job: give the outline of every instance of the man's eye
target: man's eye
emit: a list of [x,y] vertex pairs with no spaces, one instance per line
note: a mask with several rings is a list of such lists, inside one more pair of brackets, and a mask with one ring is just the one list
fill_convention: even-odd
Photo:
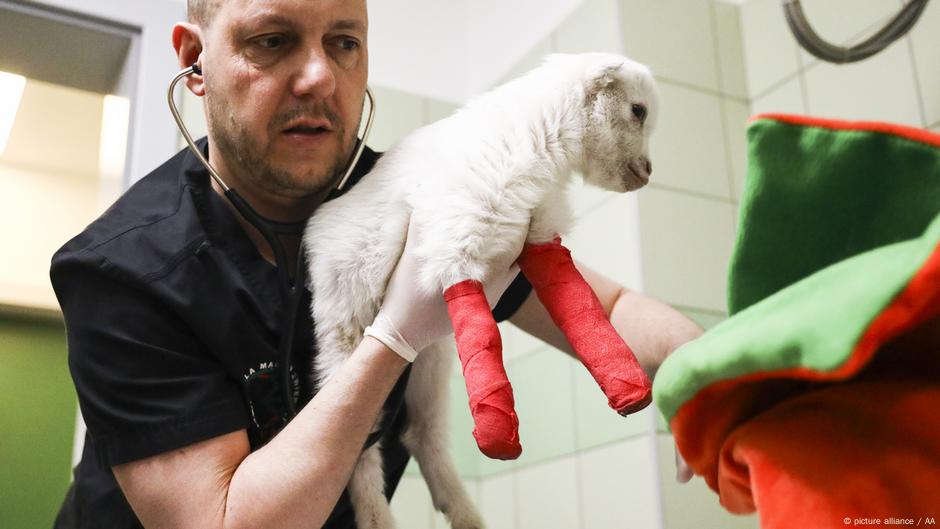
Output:
[[268,49],[275,49],[281,47],[286,43],[286,39],[280,35],[269,35],[258,38],[254,42],[263,48]]
[[349,51],[359,48],[359,43],[357,40],[349,38],[343,38],[338,41],[338,44],[341,49]]

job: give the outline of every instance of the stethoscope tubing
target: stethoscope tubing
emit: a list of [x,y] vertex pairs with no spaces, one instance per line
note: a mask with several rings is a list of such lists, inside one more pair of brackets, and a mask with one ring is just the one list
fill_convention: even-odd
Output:
[[[227,184],[197,146],[184,122],[175,102],[174,96],[176,85],[183,79],[192,74],[202,75],[202,71],[197,63],[176,74],[169,85],[167,93],[168,105],[179,129],[190,150],[207,170],[228,200],[244,219],[257,229],[270,246],[274,254],[278,277],[278,288],[284,307],[283,321],[288,323],[280,329],[278,353],[281,364],[281,392],[288,414],[288,420],[297,414],[292,391],[293,386],[290,368],[294,333],[296,329],[296,315],[302,297],[306,279],[306,270],[303,250],[298,252],[294,277],[290,278],[286,252],[278,237],[279,234],[294,234],[298,232],[296,223],[282,223],[266,219],[254,210],[246,200]],[[375,97],[368,85],[365,92],[369,100],[369,112],[365,127],[343,177],[339,181],[333,193],[343,190],[364,150],[375,116]]]

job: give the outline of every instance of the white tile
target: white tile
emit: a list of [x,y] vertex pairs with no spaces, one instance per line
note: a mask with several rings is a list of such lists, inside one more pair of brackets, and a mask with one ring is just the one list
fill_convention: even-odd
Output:
[[647,294],[670,303],[726,312],[726,278],[733,240],[732,204],[658,189],[648,189],[640,192],[641,239],[645,290]]
[[576,529],[580,528],[579,517],[577,469],[574,457],[568,457],[558,460],[525,468],[517,471],[516,480],[518,523],[520,528],[557,529]]
[[575,10],[556,30],[555,37],[556,51],[566,53],[597,52],[623,53],[623,45],[621,41],[617,2],[610,0],[585,0]]
[[413,130],[422,126],[425,121],[425,112],[424,99],[415,95],[379,86],[373,86],[372,89],[376,99],[376,113],[372,130],[366,143],[372,148],[379,151],[386,150],[403,137]]
[[[803,11],[808,21],[819,36],[829,43],[836,45],[852,45],[862,41],[878,30],[900,10],[900,3],[895,0],[828,0],[802,2]],[[801,48],[803,65],[807,65],[820,60]]]
[[741,5],[741,22],[745,60],[748,82],[748,91],[751,96],[758,96],[776,83],[794,74],[799,68],[796,51],[797,45],[786,23],[779,0],[749,0]]
[[715,49],[709,3],[701,0],[623,0],[620,5],[625,54],[636,60],[648,64],[656,75],[713,90],[719,89],[716,64]]
[[940,120],[940,2],[929,2],[920,19],[911,31],[910,36],[913,43],[914,55],[924,104],[927,123],[932,125]]
[[664,529],[712,528],[731,529],[758,529],[759,525],[757,515],[735,515],[728,512],[720,506],[717,494],[710,489],[701,477],[694,477],[691,482],[683,484],[676,482],[675,475],[674,443],[670,434],[657,434],[657,441],[664,520]]
[[407,527],[411,529],[431,529],[432,510],[430,494],[422,478],[405,475],[400,481],[391,502],[392,513],[399,527]]
[[725,139],[730,156],[729,164],[734,193],[732,198],[739,200],[743,189],[747,168],[747,140],[746,136],[747,122],[750,115],[750,109],[747,104],[728,99],[725,99],[723,103],[725,115]]
[[516,499],[514,483],[515,476],[511,473],[504,474],[480,480],[480,507],[482,515],[488,529],[516,529]]
[[572,230],[562,241],[571,250],[572,256],[575,260],[629,288],[639,288],[641,275],[639,253],[637,200],[635,194],[618,195],[602,203],[577,221]]
[[752,101],[750,112],[752,115],[768,113],[807,114],[804,103],[800,79],[797,75],[792,78],[783,84],[778,86],[761,97]]
[[747,86],[747,71],[745,65],[744,51],[742,37],[740,5],[723,2],[711,2],[714,7],[715,24],[718,48],[718,63],[721,71],[720,82],[720,88],[723,93],[743,98],[748,97]]
[[659,525],[659,506],[656,460],[649,437],[645,435],[598,449],[589,450],[579,454],[580,461],[583,522],[585,528],[653,528]]
[[651,182],[663,185],[725,198],[730,197],[725,150],[723,142],[721,108],[719,98],[715,96],[662,81],[659,85],[661,105],[659,121],[651,140],[651,159],[653,167]]
[[923,127],[909,51],[904,45],[895,45],[866,60],[846,65],[818,64],[805,71],[808,96],[808,112],[816,116],[852,120],[878,120]]

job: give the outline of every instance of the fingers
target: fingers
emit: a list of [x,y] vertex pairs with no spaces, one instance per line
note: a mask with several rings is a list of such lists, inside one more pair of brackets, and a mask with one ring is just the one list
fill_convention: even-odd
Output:
[[679,452],[677,447],[674,445],[674,449],[676,468],[676,481],[680,483],[686,483],[690,481],[693,476],[693,472]]

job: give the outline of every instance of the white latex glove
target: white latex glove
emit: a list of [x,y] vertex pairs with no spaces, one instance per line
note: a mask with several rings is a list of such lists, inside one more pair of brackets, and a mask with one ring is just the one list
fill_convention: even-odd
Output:
[[[421,350],[453,332],[443,292],[425,293],[417,286],[421,263],[415,252],[421,240],[419,230],[411,223],[403,252],[389,280],[382,305],[372,324],[364,330],[364,335],[376,338],[407,361],[413,362]],[[512,263],[498,266],[500,270],[484,286],[484,292],[492,309],[520,271],[514,260],[521,251],[523,241],[519,241],[519,248]]]
[[676,468],[676,480],[680,483],[686,483],[690,481],[693,476],[693,472],[679,452],[677,447],[674,445]]

